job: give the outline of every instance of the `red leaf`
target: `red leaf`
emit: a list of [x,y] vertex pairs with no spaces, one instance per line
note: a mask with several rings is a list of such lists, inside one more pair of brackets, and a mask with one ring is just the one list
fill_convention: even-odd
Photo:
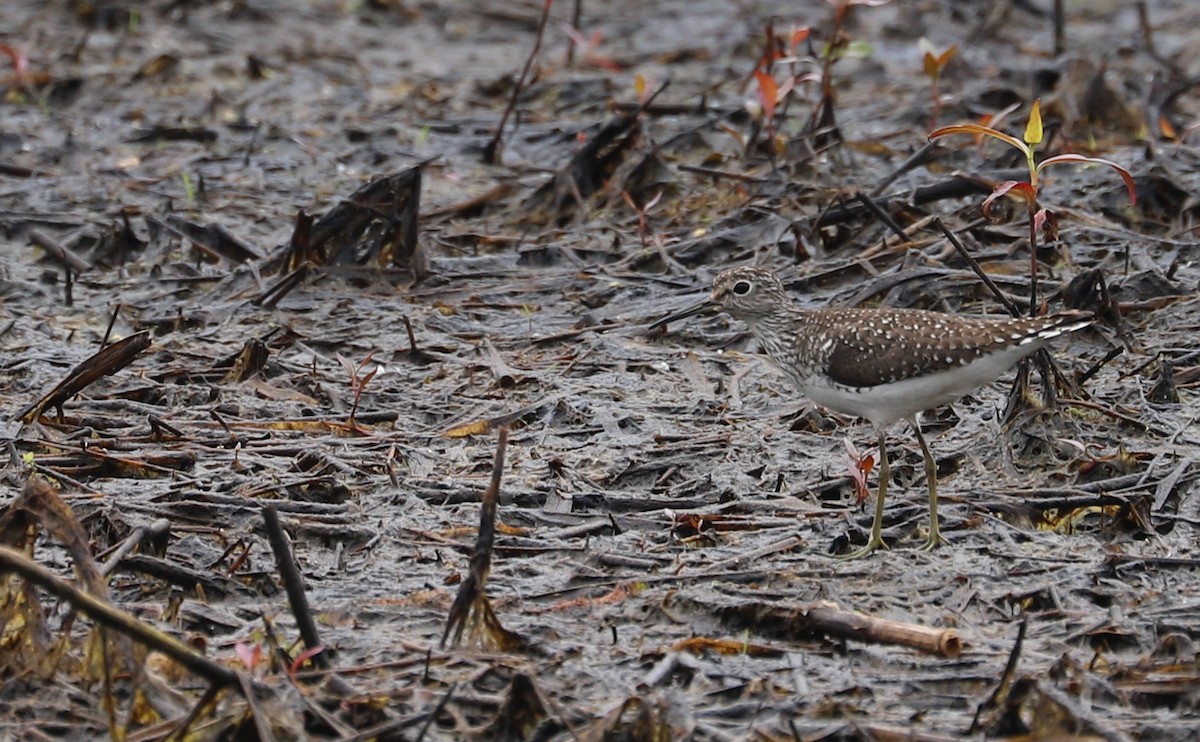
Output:
[[237,642],[234,648],[237,657],[248,670],[253,671],[262,659],[262,650],[261,645],[251,645],[240,642]]
[[309,659],[326,650],[323,644],[319,646],[307,649],[299,654],[291,664],[289,668],[289,674],[294,680],[297,673]]
[[759,99],[763,109],[764,119],[768,122],[772,121],[774,117],[777,100],[778,88],[777,84],[771,76],[761,70],[755,70],[754,75],[759,87]]
[[793,30],[789,41],[789,46],[791,54],[795,54],[798,45],[807,39],[810,34],[810,29],[807,27],[801,27]]
[[985,216],[989,216],[992,203],[997,199],[1013,192],[1015,197],[1019,198],[1027,203],[1036,203],[1036,192],[1030,183],[1019,181],[1007,181],[997,186],[982,204],[982,210]]
[[1054,242],[1058,240],[1059,233],[1057,219],[1054,212],[1044,209],[1039,209],[1034,216],[1034,225],[1036,230],[1043,235],[1046,242]]

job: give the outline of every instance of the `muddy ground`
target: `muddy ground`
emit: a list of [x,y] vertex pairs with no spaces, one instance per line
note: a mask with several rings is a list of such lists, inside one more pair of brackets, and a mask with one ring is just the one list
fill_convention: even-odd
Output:
[[[1068,3],[1058,53],[1050,2],[901,2],[853,9],[839,29],[830,3],[556,2],[522,86],[513,91],[539,36],[539,2],[48,3],[13,0],[0,6],[0,41],[10,53],[0,72],[0,408],[8,453],[0,487],[0,538],[36,562],[191,646],[244,678],[204,707],[205,681],[109,629],[108,642],[88,642],[96,612],[10,574],[0,586],[0,738],[163,738],[186,727],[194,739],[941,739],[962,737],[1193,740],[1200,711],[1200,468],[1197,220],[1200,8],[1190,1]],[[724,316],[690,320],[649,335],[646,324],[701,297],[718,270],[743,263],[776,269],[803,306],[902,306],[1001,316],[1005,310],[929,217],[939,216],[1005,294],[1028,307],[1030,246],[1021,203],[1006,219],[982,220],[980,205],[997,182],[1021,177],[1024,159],[1000,142],[953,135],[923,152],[931,128],[1010,111],[994,125],[1020,138],[1036,98],[1047,121],[1043,155],[1073,152],[1110,159],[1132,172],[1139,196],[1133,207],[1114,168],[1064,165],[1043,171],[1041,203],[1057,216],[1058,243],[1039,247],[1038,303],[1097,310],[1103,322],[1055,343],[1059,404],[1046,408],[1036,373],[1027,400],[1008,400],[1014,374],[924,418],[940,474],[944,548],[917,552],[928,519],[921,454],[909,430],[896,425],[884,552],[849,563],[835,557],[864,542],[872,510],[852,475],[873,459],[869,425],[813,407],[757,356],[744,327]],[[459,642],[442,642],[452,601],[465,579],[502,425],[508,429],[487,598],[498,623],[473,619]],[[274,504],[293,543],[323,654],[306,656],[263,522],[264,505]],[[830,608],[956,634],[962,651],[909,646],[813,623]],[[122,361],[38,406],[105,342],[124,341]],[[939,112],[922,68],[921,38],[937,53],[957,45],[938,81]],[[511,100],[494,164],[482,160]]]

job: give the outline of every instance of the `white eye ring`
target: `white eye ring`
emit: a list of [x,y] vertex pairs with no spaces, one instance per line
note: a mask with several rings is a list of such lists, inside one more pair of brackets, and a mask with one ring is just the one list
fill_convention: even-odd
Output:
[[750,293],[753,287],[749,281],[743,280],[738,280],[732,288],[733,294],[740,296],[744,296]]

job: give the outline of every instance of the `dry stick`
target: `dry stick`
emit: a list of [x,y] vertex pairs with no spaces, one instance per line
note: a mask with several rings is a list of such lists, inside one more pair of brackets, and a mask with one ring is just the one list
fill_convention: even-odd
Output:
[[440,644],[443,649],[452,633],[454,645],[459,643],[467,626],[467,622],[473,607],[486,608],[485,587],[490,571],[495,535],[495,520],[508,438],[508,428],[502,424],[498,431],[498,438],[490,481],[482,496],[479,532],[470,554],[468,575],[462,582],[449,612],[447,622]]
[[874,617],[855,612],[823,607],[814,607],[807,610],[806,616],[811,627],[828,635],[842,638],[886,644],[895,644],[950,658],[957,658],[962,652],[962,641],[955,629],[939,629]]
[[250,678],[245,675],[240,675],[238,679],[242,694],[250,710],[259,742],[274,742],[274,737],[267,719],[256,702]]
[[756,184],[766,182],[770,179],[764,177],[712,168],[685,164],[680,164],[675,167],[682,172],[689,172],[711,177],[716,181],[722,179],[727,179]]
[[505,127],[508,119],[515,107],[534,60],[538,54],[548,19],[553,0],[543,0],[543,8],[538,22],[534,44],[520,75],[513,87],[512,93],[493,137],[483,151],[482,162],[488,165],[498,164],[498,152]]
[[447,691],[445,695],[430,714],[426,722],[422,727],[416,739],[417,742],[421,742],[436,719],[438,715],[443,711],[453,696],[457,688],[457,684],[453,684]]
[[[1021,318],[1020,309],[1003,294],[965,247],[938,217],[935,223],[976,274],[1005,307],[1014,318]],[[1046,349],[1042,348],[1037,351],[1035,357],[1042,372],[1044,386],[1048,394],[1053,394],[1053,374],[1061,375]],[[1031,287],[1031,317],[1036,315],[1036,266]],[[1020,386],[1027,371],[1026,361],[1022,360],[1018,380],[1014,386],[1014,390]],[[1036,261],[1036,246],[1034,246],[1034,258]],[[1054,406],[1052,401],[1048,406]]]
[[1153,35],[1153,27],[1149,17],[1149,12],[1145,0],[1140,0],[1136,5],[1142,41],[1149,56],[1177,76],[1184,77],[1184,73],[1173,60],[1163,56],[1157,48]]
[[709,565],[709,570],[715,573],[725,572],[744,567],[745,565],[759,563],[767,557],[794,549],[803,545],[803,540],[797,536],[788,536],[755,550],[719,561]]
[[1027,630],[1028,616],[1024,616],[1019,626],[1018,633],[999,683],[996,688],[988,698],[977,707],[972,723],[967,734],[973,734],[980,730],[981,717],[985,712],[994,710],[1004,703],[1011,690]]
[[[571,23],[573,28],[578,31],[581,25],[582,9],[583,0],[574,0]],[[568,68],[574,66],[575,56],[575,43],[573,38],[567,38],[568,44],[566,58],[566,65]]]
[[902,175],[932,159],[932,155],[939,146],[935,143],[928,142],[884,179],[868,194],[873,197],[878,197]]
[[217,699],[218,691],[215,685],[210,685],[201,698],[181,721],[175,725],[163,742],[171,742],[184,739],[191,726],[203,715],[210,712],[213,708]]
[[0,573],[11,571],[36,584],[64,600],[99,624],[125,634],[172,659],[190,672],[220,687],[241,688],[238,672],[198,654],[182,642],[150,626],[103,600],[79,589],[17,551],[0,545]]
[[[300,635],[307,648],[311,650],[321,646],[319,635],[308,604],[303,579],[295,562],[285,533],[281,525],[276,507],[272,503],[265,506],[262,512],[270,544],[275,555],[276,561]],[[312,657],[313,664],[322,669],[328,669],[329,662],[325,652],[319,652]]]
[[1124,348],[1120,346],[1115,346],[1110,349],[1106,355],[1093,364],[1093,365],[1077,378],[1077,382],[1081,385],[1087,382],[1093,377],[1106,365],[1115,358],[1124,352]]
[[862,204],[882,223],[894,232],[903,243],[907,241],[911,238],[898,223],[866,194],[860,191],[855,193],[855,198]]
[[916,730],[911,727],[900,727],[871,723],[852,723],[849,727],[858,732],[860,737],[877,742],[959,742],[963,737],[956,735],[946,735]]
[[250,303],[256,306],[269,309],[273,308],[306,278],[314,267],[311,261],[305,261],[255,298]]
[[1054,0],[1053,7],[1054,51],[1055,57],[1059,57],[1065,53],[1066,49],[1066,35],[1065,0]]
[[998,287],[986,273],[953,232],[947,228],[941,218],[934,218],[934,224],[938,227],[984,284],[988,287],[1010,314],[1017,319],[1021,316],[1020,310]]
[[114,308],[104,334],[100,347],[103,348],[107,346],[109,342],[113,328],[122,308],[122,305],[119,301],[114,307]]
[[99,568],[100,574],[106,577],[112,573],[123,559],[141,542],[147,531],[146,526],[136,526],[129,534],[115,549],[111,551],[111,556]]
[[[1014,303],[1007,298],[987,275],[953,233],[947,228],[939,217],[934,221],[947,238],[968,263],[972,269],[1000,301],[1014,318],[1020,318],[1021,313]],[[1054,403],[1053,375],[1061,376],[1047,350],[1043,348],[1036,351],[1035,357],[1042,374],[1048,407],[1053,407]],[[1036,316],[1037,307],[1036,294],[1037,289],[1036,278],[1036,232],[1031,222],[1031,229],[1030,233],[1032,257],[1030,309],[1030,316]],[[1021,386],[1022,380],[1026,378],[1027,370],[1026,360],[1022,360],[1014,390]]]
[[78,273],[88,270],[92,265],[43,231],[34,229],[30,232],[29,237],[30,242],[44,250],[69,270]]

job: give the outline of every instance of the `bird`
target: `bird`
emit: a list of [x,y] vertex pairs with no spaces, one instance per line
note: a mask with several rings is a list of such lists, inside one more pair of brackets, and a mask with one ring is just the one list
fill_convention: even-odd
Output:
[[777,274],[755,267],[734,267],[717,274],[709,298],[649,324],[648,332],[705,312],[723,312],[746,324],[762,350],[800,394],[830,410],[867,419],[877,435],[880,462],[879,483],[873,525],[866,545],[842,557],[846,559],[862,558],[885,546],[881,535],[885,501],[890,475],[885,433],[893,423],[908,419],[922,451],[929,498],[930,517],[928,537],[920,550],[931,550],[943,543],[937,513],[937,468],[920,428],[919,413],[950,403],[1001,376],[1004,372],[1057,337],[1093,324],[1094,314],[1075,310],[1034,318],[998,318],[968,317],[916,309],[886,308],[803,308],[790,301]]

